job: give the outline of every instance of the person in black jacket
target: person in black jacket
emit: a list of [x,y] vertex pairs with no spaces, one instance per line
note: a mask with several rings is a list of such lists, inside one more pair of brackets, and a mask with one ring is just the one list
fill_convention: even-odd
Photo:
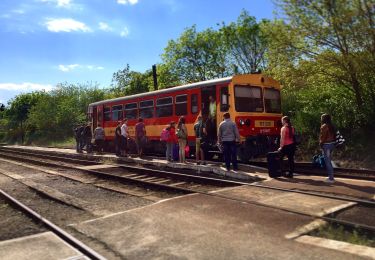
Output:
[[117,128],[116,126],[115,133],[115,144],[116,156],[121,156],[122,139],[121,136],[121,121],[118,121]]
[[82,133],[84,129],[84,125],[77,125],[74,129],[74,135],[76,142],[76,150],[78,153],[82,153],[82,149],[83,143]]
[[91,153],[92,151],[91,139],[92,139],[91,125],[88,123],[84,128],[82,135],[83,140],[82,149],[86,146],[86,151],[87,153]]

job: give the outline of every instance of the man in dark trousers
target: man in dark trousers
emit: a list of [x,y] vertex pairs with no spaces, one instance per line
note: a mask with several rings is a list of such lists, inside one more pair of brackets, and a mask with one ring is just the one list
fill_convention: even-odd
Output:
[[118,121],[117,128],[116,126],[115,133],[115,142],[116,156],[121,156],[122,139],[121,134],[121,121]]
[[230,164],[232,161],[233,169],[234,170],[238,170],[237,161],[237,150],[236,143],[240,142],[240,137],[238,129],[236,125],[230,118],[230,115],[227,111],[224,115],[224,121],[220,123],[218,133],[218,140],[220,144],[222,144],[224,152],[224,156],[226,167],[226,168],[229,172],[230,168]]
[[82,133],[84,129],[84,126],[82,125],[77,125],[74,129],[74,135],[76,142],[76,150],[78,153],[82,153],[82,148],[83,142]]
[[86,147],[86,151],[87,153],[91,153],[92,151],[92,146],[91,141],[92,137],[91,126],[89,122],[84,128],[82,135],[83,138],[83,142],[82,149],[85,145]]

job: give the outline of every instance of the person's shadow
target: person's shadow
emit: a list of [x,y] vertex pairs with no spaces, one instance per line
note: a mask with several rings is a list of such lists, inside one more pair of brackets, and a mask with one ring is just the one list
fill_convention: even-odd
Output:
[[[325,192],[345,195],[363,198],[369,199],[373,199],[375,192],[375,185],[370,185],[370,182],[362,182],[362,185],[358,185],[351,183],[347,183],[351,180],[341,180],[343,179],[338,180],[336,179],[334,183],[327,183],[322,180],[318,180],[302,178],[296,178],[291,179],[283,178],[277,178],[278,181],[284,183],[294,183],[301,184],[301,187],[295,187],[298,189],[311,191],[311,189],[308,189],[308,186],[315,186],[320,190],[313,190],[318,192],[321,191]],[[331,189],[335,187],[339,187],[334,190]],[[350,192],[351,189],[354,192]],[[271,182],[269,185],[272,186]]]

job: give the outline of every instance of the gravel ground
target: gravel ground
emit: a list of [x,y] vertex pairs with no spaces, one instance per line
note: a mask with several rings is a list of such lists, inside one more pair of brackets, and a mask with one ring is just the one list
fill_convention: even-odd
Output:
[[349,221],[353,222],[370,226],[375,226],[375,208],[371,207],[361,206],[355,206],[339,213],[336,216],[337,219]]
[[46,231],[45,227],[41,224],[37,224],[31,219],[19,210],[14,208],[4,199],[0,198],[0,217],[1,215],[0,222],[0,241],[31,235],[39,233]]

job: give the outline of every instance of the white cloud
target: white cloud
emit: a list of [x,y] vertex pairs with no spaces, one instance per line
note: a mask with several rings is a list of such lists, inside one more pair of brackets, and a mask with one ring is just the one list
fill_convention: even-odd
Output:
[[40,0],[40,2],[50,3],[54,3],[55,4],[59,7],[64,7],[68,8],[71,7],[72,1],[73,0]]
[[71,4],[71,0],[57,0],[57,5],[61,7],[67,7]]
[[103,22],[99,22],[99,29],[105,31],[113,31],[113,30],[108,24]]
[[125,37],[129,35],[130,32],[129,31],[127,27],[124,27],[120,34],[121,37]]
[[44,90],[48,91],[52,90],[53,86],[49,84],[41,84],[25,82],[23,83],[0,83],[0,89],[11,91],[27,91],[40,90]]
[[127,5],[127,4],[134,5],[138,3],[138,0],[117,0],[117,2],[118,4]]
[[97,70],[102,70],[105,68],[101,66],[88,65],[72,64],[70,65],[58,65],[58,69],[64,72],[68,72],[76,69],[80,69]]
[[54,32],[68,32],[75,31],[90,32],[92,31],[88,26],[83,23],[70,18],[63,18],[61,19],[50,19],[44,24],[46,25],[48,30]]
[[76,68],[77,68],[81,65],[77,64],[73,64],[69,65],[60,65],[58,66],[60,71],[67,72],[73,70]]

